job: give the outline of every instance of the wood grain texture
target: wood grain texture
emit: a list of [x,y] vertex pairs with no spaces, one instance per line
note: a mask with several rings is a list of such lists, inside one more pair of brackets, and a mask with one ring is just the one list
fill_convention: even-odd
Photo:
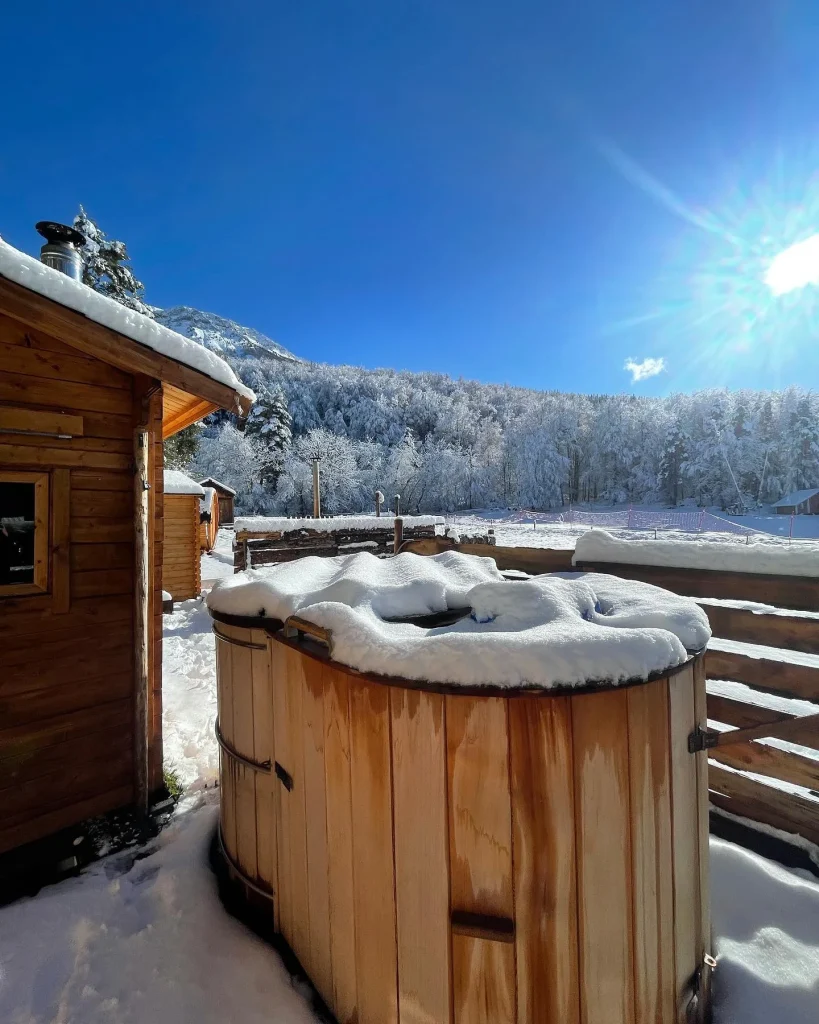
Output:
[[517,699],[509,702],[509,715],[516,940],[517,1004],[518,1022],[537,1021],[546,1024],[577,1024],[580,1019],[577,943],[576,849],[574,822],[572,723],[570,698],[545,699]]
[[325,774],[324,745],[324,665],[303,658],[301,662],[304,671],[303,706],[303,752],[306,819],[307,874],[310,936],[311,979],[325,1002],[333,999],[333,978],[330,939],[330,919]]
[[198,596],[201,590],[201,572],[199,534],[199,499],[194,495],[165,494],[163,505],[163,586],[177,600],[184,600]]
[[674,894],[671,821],[670,767],[668,753],[668,680],[659,681],[627,690],[628,709],[629,771],[632,842],[632,884],[634,915],[635,1024],[653,1024],[674,1019],[676,980],[674,970]]
[[[215,640],[217,685],[217,703],[218,725],[223,736],[231,743],[233,734],[233,695],[231,645],[217,637]],[[237,861],[237,853],[234,773],[231,759],[220,748],[220,775],[221,787],[220,802],[221,826],[223,841],[230,856]],[[242,631],[235,627],[222,627],[221,631],[227,638],[241,635]]]
[[262,886],[277,894],[278,890],[276,837],[276,798],[275,787],[279,784],[272,769],[275,758],[273,731],[273,700],[270,655],[270,641],[263,630],[247,631],[250,642],[262,645],[262,649],[251,649],[252,692],[254,737],[253,742],[254,760],[261,764],[267,762],[272,766],[269,773],[257,773],[255,781],[255,790],[257,845],[257,877]]
[[693,670],[690,666],[669,680],[669,712],[672,818],[672,839],[674,862],[674,905],[677,1014],[680,1024],[686,1024],[686,1010],[691,994],[691,982],[699,961],[700,931],[699,856],[699,830],[696,759],[688,752],[688,737],[695,727],[696,717],[695,712]]
[[[252,664],[252,649],[243,646],[229,645],[231,664],[233,713],[231,734],[222,733],[239,754],[251,760],[255,760],[255,735]],[[243,872],[251,879],[258,875],[256,824],[257,815],[256,798],[256,774],[253,769],[236,761],[232,766],[235,790],[234,795],[237,852],[236,859]],[[234,634],[243,641],[249,640],[252,631],[235,629]]]
[[[447,765],[448,782],[451,910],[515,919],[512,870],[512,836],[507,709],[503,698],[446,697]],[[474,1015],[492,1012],[498,1021],[515,1020],[514,945],[459,935],[452,938],[454,1019],[457,1024],[469,1024],[491,1018]]]
[[270,652],[274,679],[274,741],[277,762],[291,775],[294,784],[289,791],[281,782],[277,786],[279,814],[278,821],[278,854],[280,889],[279,899],[281,932],[309,974],[312,969],[309,911],[307,855],[307,823],[305,801],[303,698],[304,674],[299,653],[280,643],[274,643]]
[[[707,752],[702,751],[694,755],[696,763],[697,806],[698,826],[697,834],[698,846],[699,929],[697,954],[700,966],[704,967],[704,957],[713,953],[711,929],[710,854],[709,837],[710,829],[708,783],[709,769]],[[707,728],[707,697],[704,659],[699,659],[692,668],[694,696],[694,713],[697,726],[702,729]],[[711,989],[711,972],[709,968],[702,973],[699,994],[699,1024],[710,1023]]]
[[632,894],[627,691],[612,691],[573,697],[572,710],[577,858],[579,966],[582,1016],[583,1024],[628,1024],[634,1019]]
[[357,993],[355,955],[356,944],[352,825],[352,805],[350,759],[349,684],[345,673],[331,666],[324,666],[324,682],[325,768],[330,940],[333,980],[333,1009],[340,1024],[354,1024],[357,1020]]
[[515,945],[457,934],[452,936],[452,950],[454,1005],[454,1020],[459,1024],[513,1024],[516,1020],[515,995]]
[[392,795],[389,693],[380,685],[351,681],[349,689],[353,858],[354,876],[356,979],[359,1024],[398,1024],[395,883],[392,844]]
[[391,703],[399,1001],[400,1024],[426,1024],[431,1021],[447,1024],[451,1019],[451,963],[449,913],[449,872],[445,699],[439,695],[396,689],[390,692]]

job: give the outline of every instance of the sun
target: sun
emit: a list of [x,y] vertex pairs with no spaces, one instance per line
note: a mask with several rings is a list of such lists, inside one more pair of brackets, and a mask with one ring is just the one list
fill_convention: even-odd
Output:
[[819,284],[819,232],[779,252],[768,267],[764,280],[773,295],[779,296],[806,286]]

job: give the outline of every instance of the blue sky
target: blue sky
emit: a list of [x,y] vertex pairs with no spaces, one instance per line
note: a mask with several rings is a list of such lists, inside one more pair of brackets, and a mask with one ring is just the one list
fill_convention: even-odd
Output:
[[[815,288],[773,301],[760,283],[766,261],[777,249],[819,230],[819,71],[819,5],[813,0],[579,0],[571,4],[454,0],[332,0],[111,4],[46,0],[4,8],[0,145],[0,236],[30,253],[38,250],[34,220],[70,219],[81,201],[109,234],[126,241],[151,303],[196,305],[258,328],[307,359],[430,370],[551,389],[659,394],[714,385],[774,387],[819,382]],[[663,371],[634,383],[624,363],[663,360]]]

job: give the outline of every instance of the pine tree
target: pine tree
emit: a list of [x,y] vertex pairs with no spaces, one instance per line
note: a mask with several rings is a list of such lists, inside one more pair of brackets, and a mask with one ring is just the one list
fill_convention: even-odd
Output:
[[122,241],[109,239],[80,205],[79,213],[74,219],[74,227],[85,236],[86,242],[81,251],[83,263],[83,282],[95,290],[146,316],[155,317],[152,309],[143,300],[144,286],[135,276],[131,268],[126,246]]
[[201,423],[194,423],[168,438],[164,442],[164,468],[185,470],[195,458],[199,449],[201,437]]
[[678,422],[674,421],[668,428],[660,457],[659,478],[659,484],[665,499],[672,505],[676,505],[683,499],[683,470],[686,454],[686,438]]
[[280,389],[276,388],[272,390],[267,390],[258,395],[249,415],[246,427],[247,434],[258,439],[262,453],[262,466],[260,482],[267,486],[274,487],[282,470],[285,454],[290,445],[292,434],[292,422],[284,396]]

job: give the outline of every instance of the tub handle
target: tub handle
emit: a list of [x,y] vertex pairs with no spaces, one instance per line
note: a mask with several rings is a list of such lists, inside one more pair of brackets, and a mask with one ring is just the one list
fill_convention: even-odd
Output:
[[501,917],[460,910],[451,910],[451,933],[506,943],[511,943],[515,941],[515,924],[511,918]]
[[284,635],[288,638],[294,638],[300,634],[304,634],[327,646],[332,653],[332,631],[311,622],[307,620],[294,615],[285,620],[284,627]]
[[223,751],[230,757],[255,771],[268,774],[271,772],[271,761],[267,760],[263,762],[259,762],[248,758],[241,754],[230,744],[226,741],[221,733],[218,718],[215,724],[215,736],[218,744]]

